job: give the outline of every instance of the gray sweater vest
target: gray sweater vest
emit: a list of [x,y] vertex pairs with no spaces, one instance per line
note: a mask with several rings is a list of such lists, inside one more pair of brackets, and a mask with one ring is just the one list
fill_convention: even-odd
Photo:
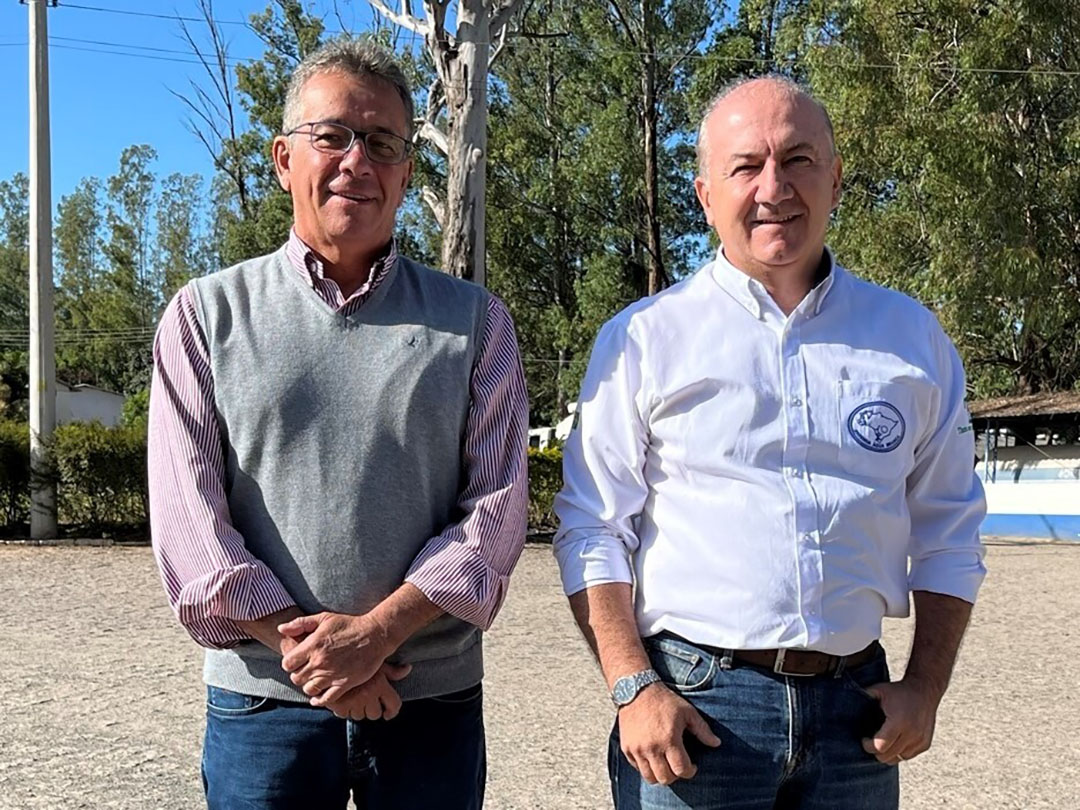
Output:
[[[456,503],[461,488],[463,436],[470,403],[470,380],[486,315],[487,291],[400,258],[369,300],[348,318],[329,309],[279,251],[193,281],[190,289],[209,350],[226,471],[225,487],[231,519],[250,552],[270,568],[305,613],[328,611],[356,614],[365,613],[402,584],[408,568],[428,540],[462,517]],[[414,636],[390,660],[413,665],[409,676],[395,685],[404,700],[461,691],[483,677],[479,629],[447,614]],[[307,702],[280,667],[280,657],[255,641],[228,650],[207,650],[203,677],[208,684],[247,694]]]

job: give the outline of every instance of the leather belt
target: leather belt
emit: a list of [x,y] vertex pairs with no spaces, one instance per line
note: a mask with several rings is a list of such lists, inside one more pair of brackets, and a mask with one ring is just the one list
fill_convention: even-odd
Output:
[[842,669],[859,666],[872,660],[880,650],[880,643],[875,641],[862,650],[846,656],[839,656],[816,651],[794,649],[738,650],[729,651],[733,660],[750,665],[767,669],[779,674],[791,676],[814,676],[835,673]]

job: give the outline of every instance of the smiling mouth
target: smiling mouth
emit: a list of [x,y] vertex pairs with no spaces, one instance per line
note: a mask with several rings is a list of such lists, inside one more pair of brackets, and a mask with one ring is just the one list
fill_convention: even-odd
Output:
[[361,203],[368,202],[373,202],[375,198],[361,195],[352,195],[339,192],[330,192],[335,196],[341,197],[348,200]]
[[752,221],[752,225],[780,225],[787,224],[797,219],[802,214],[792,214],[787,216],[764,218],[766,219],[756,219]]

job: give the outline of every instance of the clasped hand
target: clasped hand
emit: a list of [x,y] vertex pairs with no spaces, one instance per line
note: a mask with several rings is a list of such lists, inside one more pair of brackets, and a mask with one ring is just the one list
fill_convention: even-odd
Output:
[[[404,678],[410,668],[386,663],[386,659],[396,648],[385,629],[365,615],[358,616],[325,612],[294,619],[278,626],[278,632],[290,639],[301,639],[294,646],[284,645],[287,650],[282,659],[282,668],[290,674],[290,679],[309,696],[311,705],[329,708],[340,716],[356,719],[386,717],[389,709],[396,716],[401,702],[390,683]],[[371,716],[379,705],[378,715]]]

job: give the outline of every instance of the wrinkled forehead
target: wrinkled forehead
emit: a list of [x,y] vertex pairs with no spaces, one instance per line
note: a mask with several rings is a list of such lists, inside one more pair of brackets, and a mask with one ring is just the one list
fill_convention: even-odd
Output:
[[823,157],[830,155],[833,149],[827,120],[821,108],[810,99],[800,95],[767,89],[762,91],[737,93],[726,99],[713,110],[706,124],[710,152],[714,159],[725,161],[737,155],[753,154],[758,155],[778,154],[800,147],[809,147]]
[[372,75],[360,77],[336,70],[329,70],[314,74],[302,86],[299,99],[303,119],[308,121],[323,120],[334,120],[357,128],[363,124],[370,126],[377,124],[383,128],[404,129],[406,125],[406,113],[404,104],[393,84],[384,78]]

